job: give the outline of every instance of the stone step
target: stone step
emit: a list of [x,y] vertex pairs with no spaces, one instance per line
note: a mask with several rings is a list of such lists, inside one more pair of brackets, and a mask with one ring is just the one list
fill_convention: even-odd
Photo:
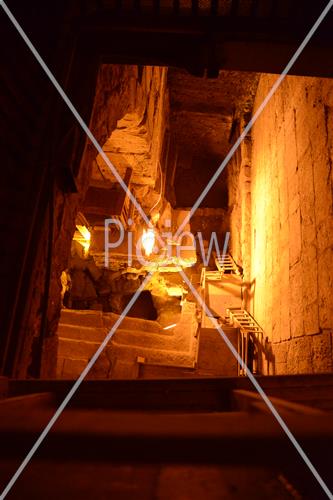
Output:
[[103,313],[100,311],[86,310],[88,311],[67,309],[62,309],[59,324],[73,325],[75,326],[79,325],[84,327],[104,328],[103,319]]
[[[147,332],[155,333],[159,333],[163,330],[161,326],[157,321],[153,321],[140,318],[124,317],[119,325],[121,329],[132,330]],[[119,315],[112,313],[103,313],[103,319],[104,325],[109,331],[115,323],[119,318]]]
[[61,358],[78,359],[82,359],[86,360],[91,358],[100,346],[100,343],[95,342],[78,340],[62,338],[60,337],[58,341],[58,357]]
[[106,336],[108,332],[107,328],[101,327],[90,327],[68,324],[59,324],[57,333],[58,333],[59,338],[65,339],[69,339],[96,342],[102,342]]
[[[107,313],[100,311],[88,310],[84,310],[62,309],[59,325],[71,325],[92,328],[105,328],[109,331],[119,318],[119,315],[112,313]],[[158,332],[162,329],[158,322],[139,318],[125,317],[121,321],[121,326],[126,329],[140,330],[150,332]]]
[[139,364],[132,362],[127,362],[117,359],[116,359],[115,363],[113,363],[111,372],[110,377],[112,379],[137,379],[139,375]]
[[[127,330],[120,328],[112,335],[112,341],[113,341],[119,344],[165,349],[174,344],[173,340],[173,335],[171,330],[165,331],[162,330],[163,333],[147,332],[141,331]],[[88,342],[93,342],[98,344],[102,342],[108,334],[109,330],[105,328],[95,328],[70,325],[65,325],[61,324],[58,329],[58,334],[60,339]]]
[[[114,342],[110,342],[105,348],[103,352],[111,361],[118,358],[126,362],[131,362],[136,361],[137,357],[144,357],[147,363],[164,364],[175,366],[184,366],[193,367],[193,353],[189,351],[184,352],[175,350],[160,349],[148,347],[118,344]],[[59,338],[58,347],[58,358],[62,358],[76,360],[88,360],[92,357],[99,347],[101,343],[69,339]]]

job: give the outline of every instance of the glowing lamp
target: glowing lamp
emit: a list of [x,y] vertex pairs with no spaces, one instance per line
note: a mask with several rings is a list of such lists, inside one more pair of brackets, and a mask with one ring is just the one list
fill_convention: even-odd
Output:
[[90,246],[91,234],[87,228],[86,226],[80,225],[76,225],[77,231],[75,234],[73,239],[78,242],[83,246],[85,255],[88,255],[89,248]]
[[143,232],[142,239],[141,238],[143,248],[147,256],[151,255],[152,252],[155,244],[155,234],[153,229],[149,227],[146,231],[144,228]]

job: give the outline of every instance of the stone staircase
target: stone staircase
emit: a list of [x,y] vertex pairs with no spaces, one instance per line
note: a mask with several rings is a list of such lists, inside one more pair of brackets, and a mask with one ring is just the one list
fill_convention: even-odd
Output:
[[[196,317],[196,307],[194,303],[184,302],[180,320],[174,328],[169,330],[163,330],[159,323],[138,318],[125,317],[121,324],[89,373],[88,378],[138,378],[140,365],[168,366],[194,369],[198,353],[198,340],[197,335],[198,325]],[[87,364],[119,317],[118,315],[111,313],[103,313],[99,311],[83,311],[63,309],[61,315],[58,332],[57,378],[77,378]]]

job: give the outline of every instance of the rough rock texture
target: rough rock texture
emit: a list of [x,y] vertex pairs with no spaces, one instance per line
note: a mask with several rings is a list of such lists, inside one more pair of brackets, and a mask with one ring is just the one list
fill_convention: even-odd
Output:
[[[228,193],[230,228],[230,236],[229,251],[238,265],[243,268],[244,276],[244,280],[249,280],[250,276],[251,262],[251,163],[252,145],[251,136],[249,134],[242,142],[228,165]],[[246,126],[246,121],[243,116],[240,120],[240,126],[236,126],[236,131],[237,139],[240,134],[242,129]]]
[[[45,306],[45,291],[47,260],[47,243],[51,237],[48,229],[51,216],[54,222],[52,241],[52,266],[47,313],[42,372],[42,377],[55,376],[56,330],[60,314],[61,300],[61,286],[60,277],[63,270],[67,268],[72,237],[74,233],[76,214],[82,205],[91,177],[92,165],[97,155],[97,151],[88,140],[82,159],[80,169],[75,179],[78,193],[64,193],[60,187],[55,185],[52,215],[47,215],[43,232],[40,236],[40,243],[33,272],[34,278],[32,285],[30,305],[24,324],[26,333],[20,361],[20,369],[16,376],[25,376],[31,359],[31,347],[33,340],[40,336],[42,311]],[[135,113],[142,118],[142,125],[145,129],[145,139],[147,144],[154,139],[149,150],[150,160],[155,170],[150,172],[150,184],[154,184],[153,174],[156,181],[156,161],[160,153],[162,137],[160,133],[153,137],[153,129],[158,121],[160,131],[163,118],[157,90],[164,77],[164,68],[145,68],[140,72],[137,66],[102,65],[98,76],[94,106],[90,128],[100,145],[104,145],[112,135],[120,120]],[[149,97],[152,91],[154,105]]]
[[[145,206],[150,204],[146,198],[149,193],[149,187],[154,189],[156,178],[160,175],[158,165],[160,161],[164,135],[167,109],[166,78],[167,68],[149,67],[144,67],[140,73],[137,66],[128,67],[127,81],[120,80],[120,83],[126,86],[120,95],[118,105],[123,115],[115,124],[114,119],[114,113],[110,112],[114,105],[114,96],[108,92],[108,81],[107,76],[110,71],[110,65],[101,67],[101,77],[100,90],[97,99],[106,95],[103,107],[96,106],[93,121],[104,132],[100,140],[107,156],[122,176],[129,166],[133,171],[131,182],[139,202]],[[92,172],[92,181],[101,181],[105,186],[105,179],[115,182],[115,178],[101,156],[97,155]],[[111,66],[112,71],[121,71],[118,66]],[[116,83],[111,79],[111,87]],[[127,98],[125,107],[123,99]],[[144,190],[142,186],[148,187]],[[153,198],[151,192],[149,197]]]
[[[333,80],[326,79],[287,77],[254,126],[252,134],[253,145],[252,166],[252,276],[256,281],[252,312],[272,342],[273,353],[275,357],[276,373],[293,373],[332,371],[333,288],[333,205],[332,192],[333,170]],[[276,79],[276,76],[263,75],[260,80],[256,100],[256,108],[261,103]]]
[[[170,127],[175,137],[174,141],[178,152],[177,165],[175,173],[175,181],[176,201],[178,206],[191,207],[221,163],[231,147],[230,140],[234,122],[239,113],[252,108],[258,77],[257,73],[242,73],[230,71],[220,71],[218,77],[214,79],[195,77],[188,74],[184,70],[172,69],[168,71],[168,83],[170,87]],[[207,195],[201,206],[215,208],[228,206],[227,171],[225,170]]]

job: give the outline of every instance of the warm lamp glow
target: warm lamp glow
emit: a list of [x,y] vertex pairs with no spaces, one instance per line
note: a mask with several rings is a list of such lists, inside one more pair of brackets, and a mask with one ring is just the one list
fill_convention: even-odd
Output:
[[91,234],[85,225],[76,225],[77,231],[74,236],[73,240],[77,241],[83,246],[85,255],[87,255],[89,250],[91,237]]
[[84,239],[88,241],[90,241],[91,237],[91,235],[89,231],[86,226],[80,225],[76,225],[76,227],[81,234]]
[[149,228],[147,230],[143,229],[142,241],[142,245],[146,255],[149,256],[152,252],[154,247],[155,241],[155,234],[153,229]]

